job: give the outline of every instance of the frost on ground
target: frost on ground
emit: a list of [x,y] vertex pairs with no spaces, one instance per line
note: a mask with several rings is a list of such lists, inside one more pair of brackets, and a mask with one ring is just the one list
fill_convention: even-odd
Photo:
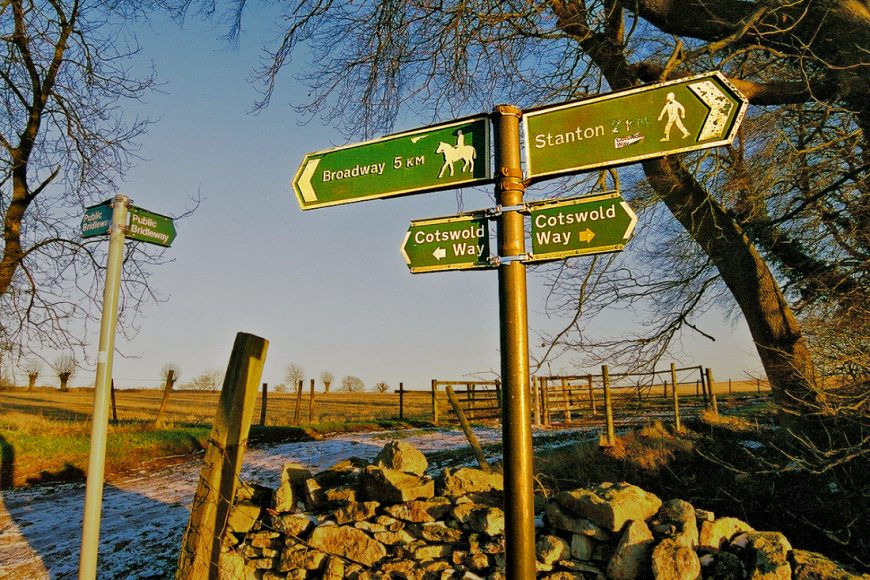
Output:
[[[136,474],[110,480],[105,485],[102,511],[98,570],[100,578],[159,578],[172,576],[202,463],[197,459],[183,463],[151,470],[143,468]],[[68,483],[3,492],[0,496],[0,578],[72,578],[78,575],[85,483]],[[352,456],[372,460],[389,439],[403,439],[424,452],[467,446],[462,432],[441,430],[414,430],[416,431],[343,434],[316,441],[287,443],[248,451],[242,476],[244,480],[272,487],[278,487],[282,465],[289,460],[301,463],[313,471],[322,470]],[[501,437],[500,429],[475,429],[475,433],[482,444],[498,442]]]

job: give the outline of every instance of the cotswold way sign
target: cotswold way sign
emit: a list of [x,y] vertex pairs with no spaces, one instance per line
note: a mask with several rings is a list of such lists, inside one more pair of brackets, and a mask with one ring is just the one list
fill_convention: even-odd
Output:
[[564,200],[539,202],[528,205],[531,221],[532,252],[527,261],[532,262],[561,259],[574,256],[621,251],[631,236],[637,221],[637,216],[617,192]]
[[694,151],[731,143],[748,106],[747,100],[722,74],[715,72],[669,82],[644,86],[587,99],[534,109],[523,113],[527,178],[531,180],[635,162],[670,154]]
[[388,136],[375,140],[309,154],[305,156],[292,182],[292,186],[300,206],[304,210],[386,197],[428,192],[486,183],[492,180],[491,168],[489,120],[487,116],[477,116]]
[[401,252],[412,273],[467,269],[492,268],[489,260],[490,252],[488,218],[483,213],[473,213],[440,218],[412,221],[404,239]]

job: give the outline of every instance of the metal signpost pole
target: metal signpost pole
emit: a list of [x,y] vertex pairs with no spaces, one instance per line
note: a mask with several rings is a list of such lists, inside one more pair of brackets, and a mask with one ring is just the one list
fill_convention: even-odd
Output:
[[529,352],[525,264],[522,260],[525,254],[524,216],[518,211],[523,203],[524,186],[520,161],[519,123],[522,111],[510,105],[499,105],[495,109],[492,116],[495,129],[495,155],[497,171],[496,195],[498,204],[505,209],[498,219],[498,254],[501,258],[498,272],[500,313],[501,375],[503,383],[503,437],[505,505],[506,573],[511,580],[527,580],[535,578],[535,547],[532,448],[529,395]]
[[85,501],[79,572],[79,579],[95,579],[99,542],[101,508],[103,493],[105,458],[113,355],[120,287],[120,281],[129,199],[121,194],[114,197],[101,325],[97,364],[91,438]]

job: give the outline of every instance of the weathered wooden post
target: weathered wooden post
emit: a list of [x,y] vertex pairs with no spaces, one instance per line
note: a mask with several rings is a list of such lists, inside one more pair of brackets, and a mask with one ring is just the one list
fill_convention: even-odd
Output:
[[432,409],[433,425],[439,425],[439,413],[437,401],[437,394],[438,384],[436,380],[432,379],[431,383],[432,403]]
[[185,531],[176,574],[178,580],[196,580],[218,577],[222,539],[236,490],[256,401],[257,385],[261,376],[268,346],[268,340],[246,333],[237,333],[218,403],[218,407],[204,458],[198,486],[192,505],[190,518]]
[[296,398],[295,407],[294,418],[293,425],[299,425],[300,417],[301,400],[302,394],[303,384],[303,380],[297,380],[296,389]]
[[313,423],[314,410],[315,402],[315,380],[313,377],[310,381],[310,391],[309,395],[308,416],[308,422],[309,424]]
[[539,378],[533,376],[530,382],[533,408],[534,422],[535,427],[540,428],[541,426],[541,418],[538,386]]
[[497,405],[499,409],[503,409],[503,402],[501,385],[501,381],[497,378],[494,382],[495,392],[496,390]]
[[588,394],[589,392],[591,414],[594,416],[597,415],[597,411],[595,398],[593,384],[593,379],[591,373],[587,376]]
[[159,428],[165,411],[168,405],[169,396],[175,382],[175,371],[170,368],[167,372],[161,404],[154,422],[154,427]]
[[114,380],[112,378],[110,385],[111,408],[112,410],[112,420],[113,424],[117,424],[118,420],[117,415],[117,408],[116,404],[114,384]]
[[469,410],[468,418],[475,419],[475,407],[476,403],[475,390],[475,385],[469,382],[466,386],[466,394],[468,402]]
[[679,407],[677,380],[676,365],[671,362],[671,372],[672,394],[673,400],[674,422],[675,429],[678,433],[682,431]]
[[730,396],[732,393],[732,380],[730,377],[728,380],[728,390]]
[[398,391],[399,395],[399,419],[402,420],[404,419],[404,389],[403,384],[404,383],[400,382]]
[[602,375],[604,391],[605,409],[606,435],[606,442],[607,446],[612,446],[615,442],[615,432],[613,418],[611,393],[610,388],[610,383],[609,370],[607,365],[602,365]]
[[567,425],[572,425],[572,418],[570,401],[569,390],[567,382],[567,379],[563,377],[561,380],[561,384],[563,400],[565,406],[564,411],[564,418]]
[[262,427],[266,425],[267,410],[268,388],[268,384],[264,382],[262,385],[262,393],[261,402],[260,419],[259,423]]
[[706,370],[706,379],[708,387],[709,395],[710,406],[714,414],[718,416],[718,407],[715,394],[713,390],[713,384],[714,386],[712,369],[708,367]]
[[448,400],[452,407],[457,417],[472,450],[482,470],[488,473],[492,473],[492,469],[487,461],[480,445],[476,437],[468,420],[465,415],[452,387],[448,384],[445,389],[447,394]]
[[551,426],[551,415],[550,417],[551,408],[548,393],[547,377],[540,377],[540,386],[543,418],[544,426]]
[[700,376],[700,380],[701,392],[702,392],[705,405],[709,405],[708,389],[708,385],[706,383],[706,378],[703,365],[698,367]]

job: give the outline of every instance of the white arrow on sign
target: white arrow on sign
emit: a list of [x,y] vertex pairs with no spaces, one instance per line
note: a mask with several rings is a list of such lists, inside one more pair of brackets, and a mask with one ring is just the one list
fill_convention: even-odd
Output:
[[687,88],[697,96],[711,109],[703,125],[698,140],[702,141],[714,138],[722,138],[726,129],[727,120],[733,104],[726,94],[710,80],[705,80],[697,83],[689,84]]
[[630,216],[630,222],[624,234],[623,239],[629,239],[635,227],[638,220],[637,215],[625,201],[621,201],[620,204],[628,216]]
[[433,253],[433,257],[437,260],[441,261],[440,260],[446,257],[446,250],[443,248],[439,247],[438,249],[437,247]]
[[308,161],[298,181],[298,187],[303,199],[307,203],[316,202],[317,198],[314,190],[312,186],[311,181],[319,164],[320,159],[314,159]]

